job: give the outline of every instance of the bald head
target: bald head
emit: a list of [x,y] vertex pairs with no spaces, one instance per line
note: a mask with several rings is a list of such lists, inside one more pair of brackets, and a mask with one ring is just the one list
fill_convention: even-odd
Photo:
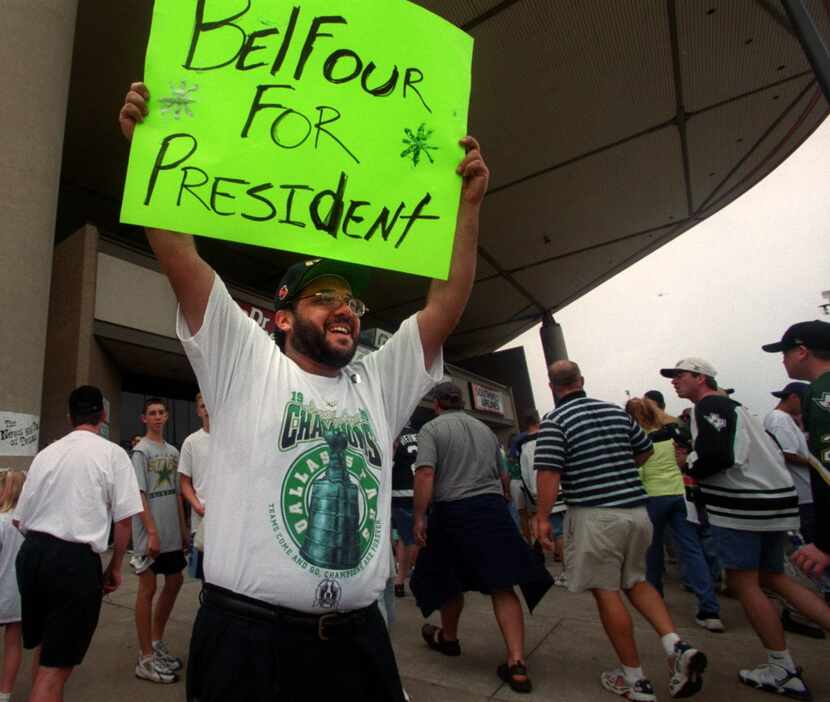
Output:
[[584,379],[581,374],[579,366],[574,362],[567,360],[560,360],[552,364],[548,370],[550,386],[556,399],[573,392],[581,390],[584,384]]

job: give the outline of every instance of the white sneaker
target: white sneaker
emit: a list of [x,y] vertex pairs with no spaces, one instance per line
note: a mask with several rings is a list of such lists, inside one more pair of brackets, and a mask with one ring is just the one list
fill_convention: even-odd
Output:
[[811,700],[811,694],[801,676],[801,669],[791,672],[780,666],[768,664],[763,664],[752,670],[739,670],[739,678],[742,683],[755,688],[772,692],[799,700]]
[[162,666],[172,672],[180,670],[183,666],[182,660],[170,653],[166,644],[163,640],[153,643],[154,657],[157,663],[161,663]]
[[644,677],[634,683],[629,683],[626,679],[622,669],[617,668],[610,671],[603,672],[601,675],[601,683],[606,690],[623,697],[634,702],[656,702],[656,696],[651,682]]
[[134,675],[138,678],[161,684],[170,684],[178,681],[178,676],[174,673],[158,665],[154,656],[145,657],[139,656]]
[[723,622],[718,616],[708,615],[698,615],[695,620],[698,625],[707,630],[714,633],[721,633],[725,632],[725,628]]
[[144,555],[145,556],[135,556],[130,560],[130,564],[134,569],[136,574],[139,575],[148,570],[155,560],[148,556]]
[[567,573],[564,572],[554,578],[554,586],[565,588],[569,587],[568,586],[568,580]]
[[669,657],[669,664],[671,675],[669,682],[670,695],[674,698],[689,697],[699,692],[702,687],[703,681],[702,675],[707,665],[707,659],[704,653],[693,647],[687,642],[681,640],[674,645],[674,655]]

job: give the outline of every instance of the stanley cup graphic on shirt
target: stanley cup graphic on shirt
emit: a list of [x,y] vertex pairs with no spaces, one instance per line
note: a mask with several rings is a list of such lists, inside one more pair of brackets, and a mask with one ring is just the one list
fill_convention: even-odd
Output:
[[312,485],[308,519],[308,528],[301,550],[302,557],[317,566],[338,569],[356,568],[360,559],[358,536],[359,522],[359,508],[358,487],[351,482],[347,468],[345,452],[348,444],[347,434],[337,429],[331,429],[324,434],[324,438],[329,447],[329,462],[323,477]]

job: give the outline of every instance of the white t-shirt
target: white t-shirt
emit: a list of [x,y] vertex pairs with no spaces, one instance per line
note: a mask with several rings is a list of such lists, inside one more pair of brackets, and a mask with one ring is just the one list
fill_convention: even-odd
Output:
[[[382,595],[389,572],[390,518],[393,442],[424,394],[442,378],[443,362],[440,353],[427,373],[416,318],[411,316],[382,348],[345,367],[334,379],[307,373],[285,356],[259,325],[240,310],[217,275],[200,331],[192,337],[180,310],[176,327],[211,412],[211,444],[207,478],[210,518],[205,521],[205,574],[208,582],[256,599],[302,611],[349,610],[370,605]],[[335,427],[339,433],[325,437]]]
[[[520,465],[522,477],[525,485],[530,492],[534,500],[538,501],[538,496],[537,481],[538,473],[534,468],[536,441],[534,438],[522,444],[520,454]],[[551,513],[558,514],[567,510],[567,504],[563,498],[562,489],[560,484],[556,502]],[[532,511],[537,511],[534,505]]]
[[29,530],[46,533],[69,542],[89,544],[97,554],[106,551],[111,521],[119,521],[140,513],[143,509],[138,486],[131,461],[124,449],[90,431],[75,430],[38,453],[29,469],[14,515],[24,533]]
[[[207,469],[211,435],[202,428],[185,438],[181,449],[178,466],[178,472],[191,478],[194,491],[202,504],[207,505],[207,492],[206,485]],[[196,532],[203,518],[193,509],[191,515],[191,532]]]
[[12,516],[10,512],[0,513],[0,624],[12,623],[21,621],[21,603],[17,580],[15,563],[18,552],[23,541],[23,535],[12,525]]
[[[796,454],[807,458],[810,454],[805,436],[793,419],[789,414],[775,408],[764,418],[764,429],[775,437],[782,451],[786,453]],[[799,504],[809,504],[813,502],[810,473],[810,467],[786,462],[787,467],[791,473],[799,498]]]

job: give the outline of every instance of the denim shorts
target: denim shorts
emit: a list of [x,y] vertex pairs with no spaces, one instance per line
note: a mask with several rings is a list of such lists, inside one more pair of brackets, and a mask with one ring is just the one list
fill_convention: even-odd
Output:
[[552,513],[549,518],[555,540],[564,536],[564,524],[565,512]]
[[739,530],[711,525],[711,535],[724,569],[748,571],[758,570],[774,573],[784,573],[785,554],[790,540],[786,531],[759,532]]
[[392,505],[392,523],[394,528],[397,532],[398,537],[403,541],[404,545],[409,546],[415,544],[413,510],[403,507],[399,507]]

